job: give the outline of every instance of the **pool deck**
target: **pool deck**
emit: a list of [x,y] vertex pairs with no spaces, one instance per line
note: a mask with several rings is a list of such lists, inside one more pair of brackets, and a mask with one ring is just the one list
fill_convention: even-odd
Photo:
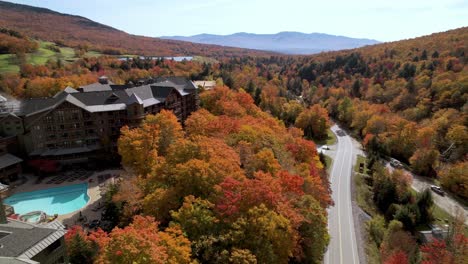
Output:
[[125,170],[107,170],[95,172],[86,180],[66,181],[60,184],[47,184],[47,178],[40,183],[36,183],[37,176],[26,174],[22,175],[29,179],[25,183],[13,188],[10,193],[11,194],[22,192],[28,192],[46,189],[83,183],[88,183],[88,191],[87,193],[90,199],[86,205],[79,210],[66,214],[57,216],[57,220],[66,226],[71,226],[84,223],[77,220],[80,218],[80,213],[87,218],[88,223],[89,222],[95,219],[101,219],[101,213],[103,208],[96,210],[95,208],[103,203],[101,195],[101,186],[103,186],[114,183],[114,177],[111,177],[99,183],[99,175],[112,175],[112,176],[125,174]]

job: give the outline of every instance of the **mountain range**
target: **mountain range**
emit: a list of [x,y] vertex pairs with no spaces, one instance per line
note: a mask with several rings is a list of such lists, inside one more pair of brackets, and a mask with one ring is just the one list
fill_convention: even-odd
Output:
[[330,51],[357,48],[363,46],[381,43],[378,40],[353,38],[342,36],[338,36],[320,33],[313,33],[309,34],[298,32],[282,32],[275,34],[255,34],[242,32],[229,35],[223,35],[201,34],[188,37],[182,36],[164,36],[160,38],[165,39],[185,41],[194,43],[205,44],[212,44],[224,46],[271,51],[287,54],[312,54],[324,51]]

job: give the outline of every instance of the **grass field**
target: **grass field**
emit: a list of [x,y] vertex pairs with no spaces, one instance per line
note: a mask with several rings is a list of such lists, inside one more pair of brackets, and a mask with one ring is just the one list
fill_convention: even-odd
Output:
[[0,73],[5,72],[18,72],[19,70],[19,66],[16,64],[15,59],[15,55],[11,54],[0,54]]
[[76,60],[74,49],[66,47],[58,47],[60,52],[56,52],[47,48],[50,46],[55,46],[55,44],[51,42],[47,42],[39,41],[39,48],[35,53],[28,54],[27,58],[27,62],[34,65],[41,65],[45,64],[49,60],[54,60],[61,59],[65,61],[69,61]]
[[[55,43],[44,41],[38,41],[39,47],[37,51],[33,53],[28,53],[25,58],[27,63],[34,65],[42,65],[46,64],[50,60],[62,60],[64,63],[71,62],[78,60],[78,57],[76,57],[75,52],[73,48],[65,47],[58,47]],[[16,56],[13,54],[0,54],[0,73],[5,73],[9,72],[16,73],[20,70],[18,61],[16,60]],[[218,61],[211,58],[199,56],[195,56],[192,60],[202,63],[215,63]],[[102,54],[96,51],[88,51],[82,57],[95,57],[102,56]],[[116,57],[135,57],[138,55],[121,55]],[[53,46],[54,48],[59,50],[59,52],[53,51],[48,47]],[[336,141],[333,136],[330,140],[330,142]],[[334,134],[329,131],[329,136]]]
[[[75,56],[75,52],[73,48],[65,47],[59,47],[55,45],[55,43],[43,41],[38,41],[39,47],[37,51],[33,53],[26,54],[26,62],[33,65],[42,65],[46,64],[50,60],[57,60],[59,59],[66,63],[67,62],[73,62],[79,58]],[[11,72],[19,72],[19,66],[14,54],[0,54],[0,73]],[[94,57],[101,56],[102,54],[94,51],[90,51],[84,54],[85,57]],[[59,50],[59,52],[53,51],[48,47],[53,46]]]

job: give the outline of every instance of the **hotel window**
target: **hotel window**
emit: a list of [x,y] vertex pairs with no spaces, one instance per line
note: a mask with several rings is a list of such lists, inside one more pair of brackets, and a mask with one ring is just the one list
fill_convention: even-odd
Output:
[[64,111],[60,110],[56,112],[57,119],[60,121],[64,121],[65,118]]
[[72,119],[74,120],[78,120],[79,118],[79,113],[75,110],[72,114]]

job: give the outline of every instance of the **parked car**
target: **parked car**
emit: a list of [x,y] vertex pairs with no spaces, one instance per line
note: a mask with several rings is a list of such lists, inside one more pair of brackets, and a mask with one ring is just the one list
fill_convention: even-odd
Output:
[[326,150],[330,150],[330,147],[327,145],[323,145],[321,148],[321,149]]
[[441,187],[433,185],[430,186],[431,190],[440,195],[443,196],[445,195],[445,193],[442,189]]
[[93,219],[89,225],[89,228],[92,229],[94,229],[100,226],[101,225],[101,221],[96,219],[94,221]]

